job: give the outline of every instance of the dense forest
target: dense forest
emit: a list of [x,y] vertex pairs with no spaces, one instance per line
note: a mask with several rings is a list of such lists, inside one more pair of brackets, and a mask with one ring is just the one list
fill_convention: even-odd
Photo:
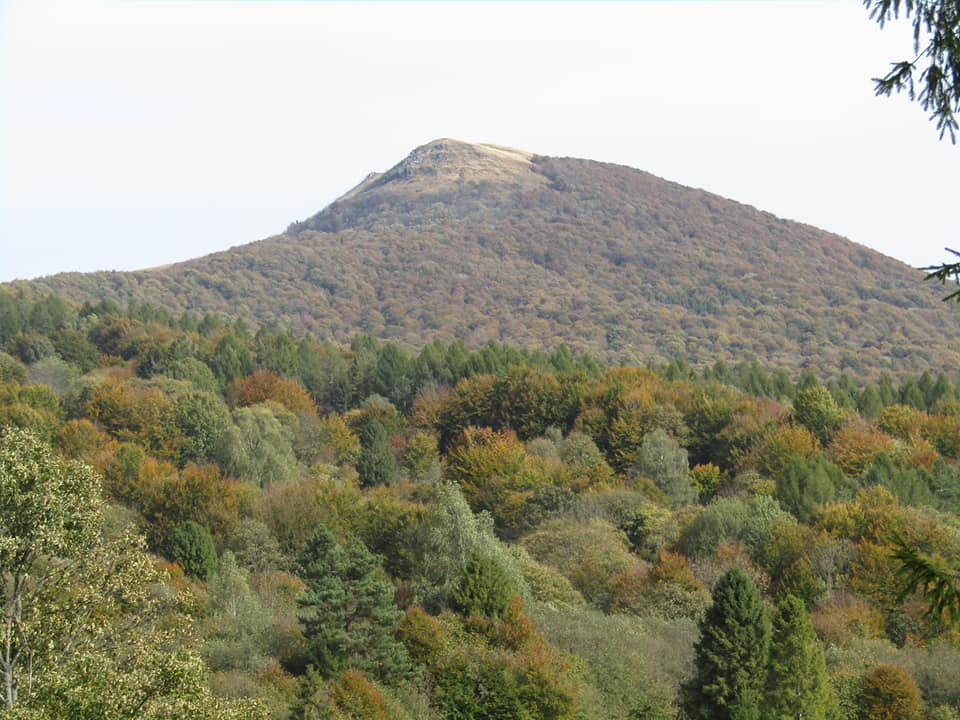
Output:
[[78,306],[57,297],[0,294],[0,565],[4,620],[0,656],[6,716],[13,718],[250,718],[436,720],[626,720],[682,718],[935,719],[960,718],[960,628],[932,609],[922,593],[904,593],[898,541],[946,569],[960,568],[960,384],[948,375],[829,379],[767,367],[753,360],[693,367],[680,358],[654,366],[607,366],[562,346],[536,353],[493,342],[471,350],[459,342],[430,342],[417,354],[363,335],[343,346],[263,326],[254,334],[241,322],[103,302]]
[[172,312],[217,313],[243,319],[252,328],[279,325],[345,345],[361,332],[418,351],[430,340],[461,341],[474,348],[491,341],[549,353],[562,343],[611,364],[665,363],[680,355],[698,366],[759,356],[785,368],[808,368],[826,379],[847,371],[865,380],[892,374],[950,371],[960,366],[960,316],[940,302],[939,288],[921,282],[924,273],[844,238],[630,168],[585,160],[540,157],[496,147],[441,140],[422,147],[386,173],[375,175],[314,216],[292,225],[281,235],[183,263],[133,272],[69,273],[10,285],[33,293],[53,293],[77,302],[107,298],[124,306],[146,303]]

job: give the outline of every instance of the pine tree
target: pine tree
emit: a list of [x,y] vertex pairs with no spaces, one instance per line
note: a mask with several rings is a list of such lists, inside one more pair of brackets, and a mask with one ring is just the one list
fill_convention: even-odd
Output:
[[770,623],[761,597],[756,587],[742,569],[734,567],[722,577],[713,591],[713,603],[700,624],[701,636],[695,647],[695,676],[683,689],[685,710],[689,718],[701,720],[760,720],[770,644]]
[[394,681],[407,674],[409,663],[403,647],[391,636],[403,613],[393,604],[393,588],[385,578],[376,558],[361,542],[354,540],[342,547],[338,545],[329,530],[321,525],[299,558],[299,562],[306,589],[298,602],[303,611],[300,616],[308,646],[308,660],[324,677],[329,678],[346,669],[356,669],[384,682]]
[[765,705],[768,720],[829,720],[836,717],[838,712],[836,700],[828,679],[823,651],[819,645],[803,601],[793,595],[787,595],[780,604],[773,626]]

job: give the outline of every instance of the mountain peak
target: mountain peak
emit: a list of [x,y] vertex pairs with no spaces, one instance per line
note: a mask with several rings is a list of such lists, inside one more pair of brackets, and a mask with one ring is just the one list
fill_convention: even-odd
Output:
[[547,180],[533,170],[533,153],[494,144],[472,143],[450,138],[440,138],[415,148],[405,159],[384,173],[372,173],[363,182],[348,193],[342,200],[388,183],[400,186],[416,186],[417,191],[441,191],[469,182],[497,182],[529,187],[546,184]]
[[357,331],[418,346],[435,337],[457,338],[476,348],[491,340],[535,348],[555,348],[560,342],[609,360],[664,363],[677,356],[702,365],[755,357],[782,368],[818,368],[834,377],[847,368],[862,376],[960,367],[960,317],[939,302],[940,288],[921,284],[922,273],[843,238],[621,165],[531,154],[505,147],[443,138],[421,145],[388,171],[370,176],[352,191],[278,237],[166,268],[128,274],[59,276],[32,283],[35,292],[65,294],[78,301],[105,296],[121,302],[136,298],[174,311],[219,312],[262,323],[279,323],[345,342]]

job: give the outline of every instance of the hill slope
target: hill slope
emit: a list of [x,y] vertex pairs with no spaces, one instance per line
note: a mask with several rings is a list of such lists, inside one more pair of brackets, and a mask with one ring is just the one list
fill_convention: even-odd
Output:
[[683,356],[695,362],[756,357],[780,366],[818,368],[829,375],[849,367],[862,374],[960,366],[960,312],[939,302],[941,288],[922,283],[921,272],[841,237],[625,167],[579,159],[540,157],[496,146],[438,140],[417,149],[390,171],[373,175],[312,218],[292,225],[283,235],[175,265],[130,273],[62,274],[29,282],[32,289],[81,300],[105,296],[121,301],[145,301],[174,310],[215,311],[264,323],[278,322],[343,341],[358,330],[418,346],[433,337],[458,337],[474,346],[493,338],[527,346],[548,346],[563,342],[609,359]]

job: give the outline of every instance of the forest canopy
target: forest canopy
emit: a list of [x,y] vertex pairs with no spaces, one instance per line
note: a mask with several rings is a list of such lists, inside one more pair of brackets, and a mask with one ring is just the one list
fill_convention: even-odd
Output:
[[53,296],[5,296],[0,375],[0,566],[6,638],[0,656],[5,712],[15,718],[496,718],[576,720],[750,716],[802,706],[810,718],[914,717],[951,719],[960,713],[960,635],[947,606],[932,608],[922,587],[903,582],[903,547],[939,568],[960,568],[960,378],[945,374],[822,377],[753,360],[693,365],[684,360],[608,366],[560,345],[547,351],[435,341],[416,352],[360,334],[347,347],[271,326],[252,331],[241,322],[107,303],[80,307]]

